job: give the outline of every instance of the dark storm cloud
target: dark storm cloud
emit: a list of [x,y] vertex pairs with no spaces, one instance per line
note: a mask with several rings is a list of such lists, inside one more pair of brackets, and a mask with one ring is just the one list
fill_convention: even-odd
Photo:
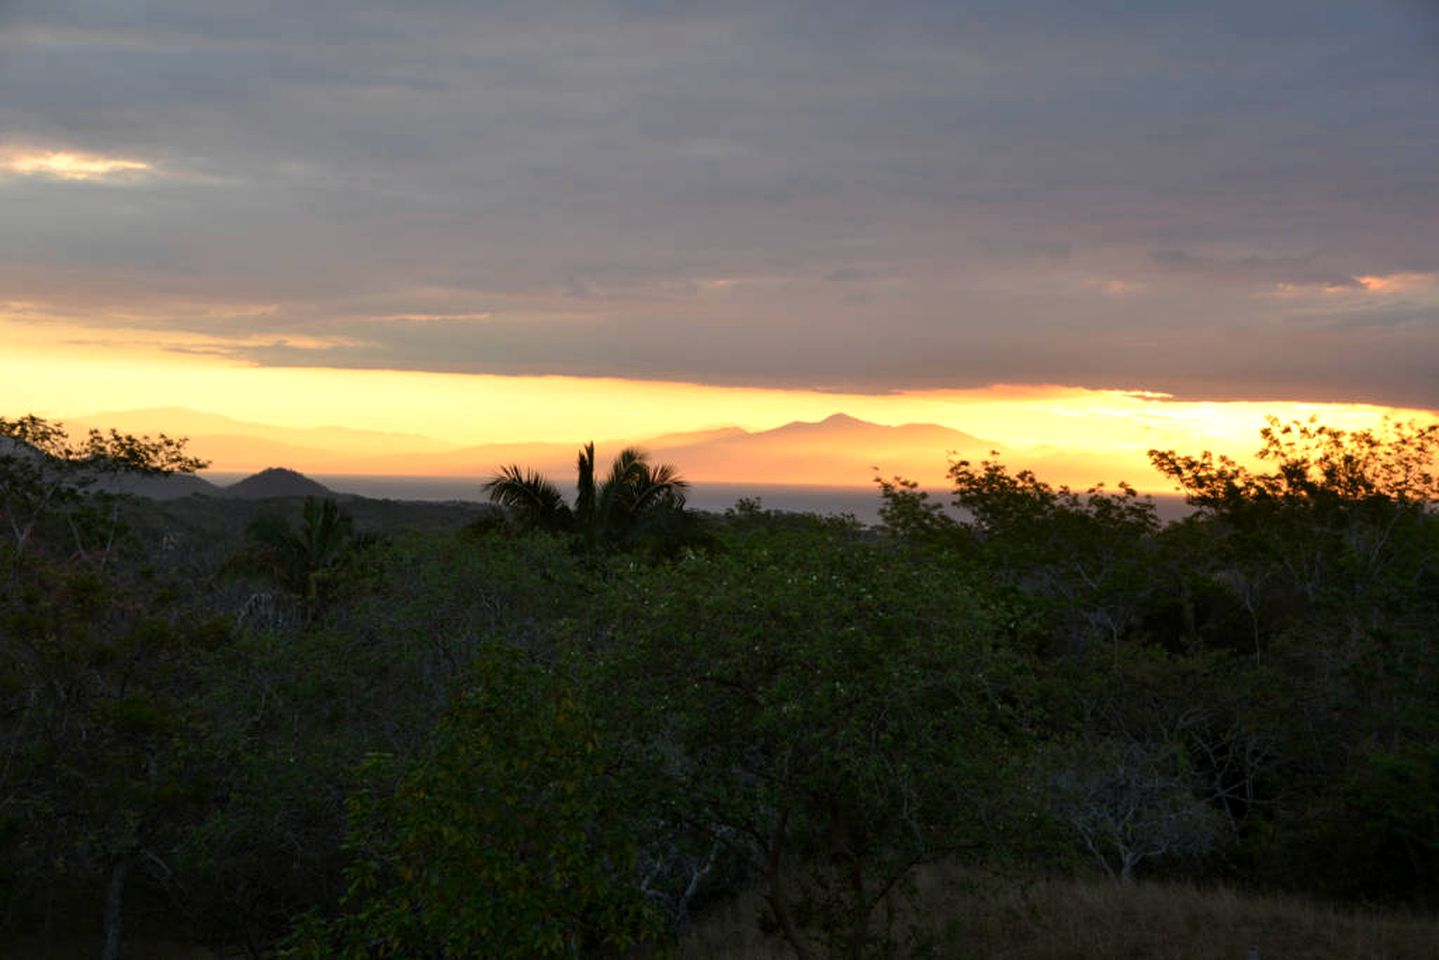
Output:
[[13,0],[0,8],[0,149],[62,148],[153,163],[152,175],[126,183],[68,183],[0,173],[0,299],[41,303],[92,324],[198,334],[250,361],[520,373],[567,373],[883,390],[1020,380],[1145,387],[1195,394],[1387,398],[1438,406],[1436,288],[1422,286],[1399,305],[1358,278],[1439,272],[1439,83],[1433,18],[1422,5],[1351,0],[1168,2],[663,3],[279,2]]

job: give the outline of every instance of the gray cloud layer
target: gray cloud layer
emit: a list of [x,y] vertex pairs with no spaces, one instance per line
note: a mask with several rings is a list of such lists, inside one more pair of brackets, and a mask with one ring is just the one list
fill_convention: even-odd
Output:
[[[1439,24],[1427,3],[1311,0],[1122,3],[1117,0],[768,3],[306,2],[9,0],[0,13],[0,148],[58,147],[154,163],[154,175],[114,184],[13,176],[0,181],[0,300],[41,303],[48,315],[173,335],[203,333],[210,348],[264,363],[523,373],[567,373],[877,390],[1022,381],[1165,389],[1190,395],[1369,399],[1439,407],[1439,288],[1422,278],[1439,271]],[[1357,278],[1416,275],[1384,287]]]

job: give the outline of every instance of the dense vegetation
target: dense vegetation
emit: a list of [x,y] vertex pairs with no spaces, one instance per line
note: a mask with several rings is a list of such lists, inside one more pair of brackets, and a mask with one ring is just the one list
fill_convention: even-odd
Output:
[[1194,512],[1166,525],[1133,490],[1073,492],[995,463],[951,465],[956,510],[944,510],[905,480],[882,481],[883,525],[766,511],[754,501],[707,519],[685,511],[680,477],[627,450],[597,484],[592,448],[582,454],[576,504],[516,466],[489,485],[510,509],[449,530],[362,529],[335,502],[278,502],[237,530],[227,502],[147,503],[109,494],[105,477],[198,467],[177,441],[96,434],[74,445],[52,423],[0,419],[0,508],[0,938],[42,956],[52,945],[90,941],[103,958],[119,957],[123,938],[163,937],[257,957],[545,957],[665,955],[710,917],[739,909],[783,954],[802,958],[989,954],[970,925],[908,906],[939,870],[999,889],[1094,874],[1125,890],[1144,880],[1187,881],[1432,912],[1439,895],[1439,427],[1393,425],[1373,434],[1274,422],[1263,432],[1260,471],[1217,457],[1154,451],[1154,466],[1185,490]]

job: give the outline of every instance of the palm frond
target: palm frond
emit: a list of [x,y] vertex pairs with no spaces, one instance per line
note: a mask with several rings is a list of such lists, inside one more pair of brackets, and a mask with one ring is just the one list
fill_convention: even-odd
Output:
[[318,499],[307,496],[303,510],[303,521],[300,532],[299,540],[303,548],[307,564],[317,569],[330,564],[341,554],[353,535],[353,520],[341,510],[333,498]]
[[618,488],[631,488],[642,483],[649,471],[648,457],[645,451],[637,447],[629,447],[624,449],[614,458],[606,485]]
[[497,473],[484,482],[481,488],[492,502],[509,510],[517,523],[525,529],[538,529],[555,532],[569,528],[571,514],[562,494],[556,486],[536,471],[523,468],[517,464],[500,467]]
[[629,517],[633,516],[637,490],[642,487],[648,471],[645,453],[636,446],[624,449],[612,460],[608,476],[598,489],[595,523],[597,527],[606,530],[627,525]]
[[677,509],[684,507],[689,483],[681,477],[676,467],[669,464],[662,464],[649,469],[643,491],[637,499],[636,509],[644,510],[659,505]]
[[666,508],[681,509],[684,504],[687,484],[672,465],[653,466],[649,461],[647,454],[640,448],[632,447],[624,450],[613,460],[609,477],[602,488],[602,520],[612,526],[631,527],[642,514],[657,509]]
[[596,459],[594,443],[586,443],[577,454],[577,494],[573,509],[567,506],[559,489],[537,472],[515,465],[504,466],[481,486],[491,501],[507,509],[513,521],[523,529],[578,532],[588,550],[604,545],[617,548],[633,542],[640,526],[655,513],[683,513],[687,483],[672,465],[651,465],[645,451],[635,446],[624,449],[613,460],[603,481],[596,483]]

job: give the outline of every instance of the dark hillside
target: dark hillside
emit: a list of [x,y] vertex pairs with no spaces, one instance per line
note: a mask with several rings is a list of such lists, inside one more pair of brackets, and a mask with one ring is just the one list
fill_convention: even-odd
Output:
[[220,490],[220,496],[241,499],[264,499],[290,497],[335,497],[336,494],[323,485],[295,471],[285,468],[269,468]]
[[152,500],[163,501],[195,496],[224,496],[222,488],[194,474],[177,474],[153,477],[129,476],[102,481],[96,487],[97,491],[126,494]]

